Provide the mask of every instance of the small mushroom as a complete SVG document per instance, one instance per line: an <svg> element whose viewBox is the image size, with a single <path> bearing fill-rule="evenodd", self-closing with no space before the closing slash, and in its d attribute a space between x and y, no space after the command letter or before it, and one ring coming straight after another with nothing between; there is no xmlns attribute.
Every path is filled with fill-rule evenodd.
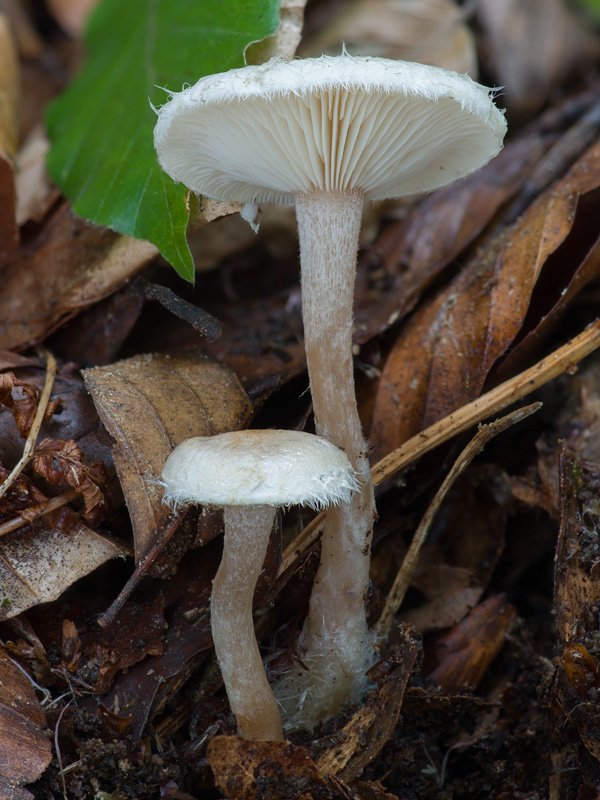
<svg viewBox="0 0 600 800"><path fill-rule="evenodd" d="M250 739L283 740L283 733L280 712L266 677L254 632L252 614L253 594L264 560L277 507L299 504L319 509L348 500L357 483L345 454L325 439L308 433L271 430L246 430L205 437L190 438L178 445L167 459L161 478L164 488L164 501L176 506L183 504L200 504L223 508L225 533L222 560L213 583L210 605L212 634L230 705L237 721L239 736Z"/></svg>
<svg viewBox="0 0 600 800"><path fill-rule="evenodd" d="M478 170L500 151L506 128L504 117L492 102L490 91L466 77L434 66L346 55L289 61L280 59L203 78L161 107L155 131L155 146L164 171L196 192L221 200L235 200L253 204L268 201L295 203L299 233L305 346L317 432L344 450L361 483L361 491L328 513L323 535L322 554L301 643L303 661L310 655L310 674L304 672L302 726L310 726L349 699L357 699L365 685L364 673L372 657L364 603L368 585L374 505L369 464L355 397L352 349L353 298L359 233L364 202L433 191Z"/></svg>

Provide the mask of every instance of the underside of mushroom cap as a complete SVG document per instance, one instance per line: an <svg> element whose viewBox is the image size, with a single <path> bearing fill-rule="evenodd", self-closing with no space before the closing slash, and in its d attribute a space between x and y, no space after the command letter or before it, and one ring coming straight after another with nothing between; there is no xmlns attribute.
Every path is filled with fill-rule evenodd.
<svg viewBox="0 0 600 800"><path fill-rule="evenodd" d="M339 192L357 190L374 200L426 192L443 187L481 168L500 151L507 126L503 115L493 104L490 91L464 76L437 67L384 59L343 56L287 61L280 59L203 78L193 86L175 95L160 109L155 132L155 145L161 166L167 173L196 192L220 200L294 202L295 195L316 190Z"/></svg>
<svg viewBox="0 0 600 800"><path fill-rule="evenodd" d="M166 462L161 478L164 489L164 501L175 506L193 503L220 507L258 505L286 506L298 504L318 509L347 500L358 485L346 456L342 451L321 437L302 432L270 430L247 430L225 433L210 437L197 437L186 440L177 446Z"/></svg>

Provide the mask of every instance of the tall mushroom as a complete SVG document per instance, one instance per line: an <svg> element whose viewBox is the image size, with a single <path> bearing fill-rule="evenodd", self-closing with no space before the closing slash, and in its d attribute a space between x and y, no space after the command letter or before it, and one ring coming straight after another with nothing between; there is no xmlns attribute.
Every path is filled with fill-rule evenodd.
<svg viewBox="0 0 600 800"><path fill-rule="evenodd" d="M236 717L239 735L251 739L282 740L283 736L280 712L266 677L254 632L252 613L254 589L263 564L277 507L299 504L319 509L347 501L357 484L346 455L325 439L308 433L270 430L246 430L184 440L170 455L163 470L164 501L174 505L197 503L224 508L224 554L213 584L211 596L211 625L215 647L231 708Z"/></svg>
<svg viewBox="0 0 600 800"><path fill-rule="evenodd" d="M164 171L196 192L221 200L295 203L299 232L305 345L317 432L345 450L363 489L328 513L322 540L322 554L301 643L303 658L310 656L310 670L298 676L308 689L297 692L305 707L291 712L304 727L333 712L347 699L356 699L365 685L364 673L371 657L364 602L367 589L374 506L366 444L357 411L352 360L353 296L359 231L364 201L406 196L440 188L481 168L500 151L506 128L504 117L492 102L489 90L458 74L432 66L345 55L292 61L278 60L207 77L176 95L160 110L155 132L155 146Z"/></svg>

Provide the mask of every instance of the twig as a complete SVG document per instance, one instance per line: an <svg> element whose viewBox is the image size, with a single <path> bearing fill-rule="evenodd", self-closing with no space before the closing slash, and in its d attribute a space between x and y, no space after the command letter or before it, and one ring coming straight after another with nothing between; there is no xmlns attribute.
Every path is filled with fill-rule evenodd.
<svg viewBox="0 0 600 800"><path fill-rule="evenodd" d="M381 615L374 628L377 641L386 640L393 621L399 609L415 571L421 548L424 543L431 525L447 493L456 480L469 465L475 457L490 440L516 423L526 418L540 409L543 404L539 402L516 410L492 423L480 426L478 431L458 457L427 510L416 532L387 598Z"/></svg>
<svg viewBox="0 0 600 800"><path fill-rule="evenodd" d="M564 373L600 346L600 318L591 324L580 334L533 366L452 413L416 435L375 464L371 470L374 486L379 484L428 452L474 425L499 412ZM284 551L278 577L293 567L300 556L317 540L326 515L322 511L309 524Z"/></svg>
<svg viewBox="0 0 600 800"><path fill-rule="evenodd" d="M4 482L0 487L0 498L3 496L26 466L33 452L42 423L47 409L51 394L57 369L57 363L55 358L49 351L45 351L46 359L46 375L44 387L39 400L35 416L24 447L22 456Z"/></svg>
<svg viewBox="0 0 600 800"><path fill-rule="evenodd" d="M0 537L9 533L25 525L31 524L34 521L65 505L80 496L81 492L75 489L70 489L51 499L37 510L36 514L30 518L22 516L17 516L12 519L0 524Z"/></svg>
<svg viewBox="0 0 600 800"><path fill-rule="evenodd" d="M117 597L106 611L97 618L98 624L102 627L107 627L111 625L133 591L147 572L158 556L166 546L183 520L183 516L181 515L172 519L168 526L160 535L157 543L137 566L129 579Z"/></svg>

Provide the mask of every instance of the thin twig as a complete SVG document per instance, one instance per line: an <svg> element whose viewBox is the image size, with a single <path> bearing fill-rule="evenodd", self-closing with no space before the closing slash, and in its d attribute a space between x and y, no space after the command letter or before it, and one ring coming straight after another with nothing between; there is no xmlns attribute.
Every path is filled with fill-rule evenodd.
<svg viewBox="0 0 600 800"><path fill-rule="evenodd" d="M568 370L600 346L600 318L590 325L580 334L533 366L452 413L416 435L375 464L372 469L373 484L377 485L433 449L476 424L503 410ZM322 512L314 518L284 551L278 577L293 567L301 555L318 539L326 514Z"/></svg>
<svg viewBox="0 0 600 800"><path fill-rule="evenodd" d="M414 535L410 546L386 600L382 613L374 628L377 641L386 640L392 623L399 609L415 571L421 549L433 521L447 493L454 483L481 450L490 440L516 423L521 421L540 409L543 404L539 402L516 410L491 423L480 426L477 433L460 454L432 501Z"/></svg>
<svg viewBox="0 0 600 800"><path fill-rule="evenodd" d="M57 369L57 363L55 358L49 351L45 351L46 359L46 375L44 387L39 400L35 416L24 447L22 456L0 488L0 498L4 495L28 463L34 450L38 435L47 409L51 394Z"/></svg>
<svg viewBox="0 0 600 800"><path fill-rule="evenodd" d="M111 625L129 597L144 576L171 539L173 535L183 521L183 517L181 515L171 519L168 525L160 534L157 542L144 558L137 566L129 579L117 597L106 611L97 618L98 624L102 627L107 627Z"/></svg>
<svg viewBox="0 0 600 800"><path fill-rule="evenodd" d="M51 499L44 505L37 509L35 515L31 517L17 516L0 525L0 537L31 523L36 520L65 505L72 501L81 495L81 492L76 489L68 489L67 491Z"/></svg>

